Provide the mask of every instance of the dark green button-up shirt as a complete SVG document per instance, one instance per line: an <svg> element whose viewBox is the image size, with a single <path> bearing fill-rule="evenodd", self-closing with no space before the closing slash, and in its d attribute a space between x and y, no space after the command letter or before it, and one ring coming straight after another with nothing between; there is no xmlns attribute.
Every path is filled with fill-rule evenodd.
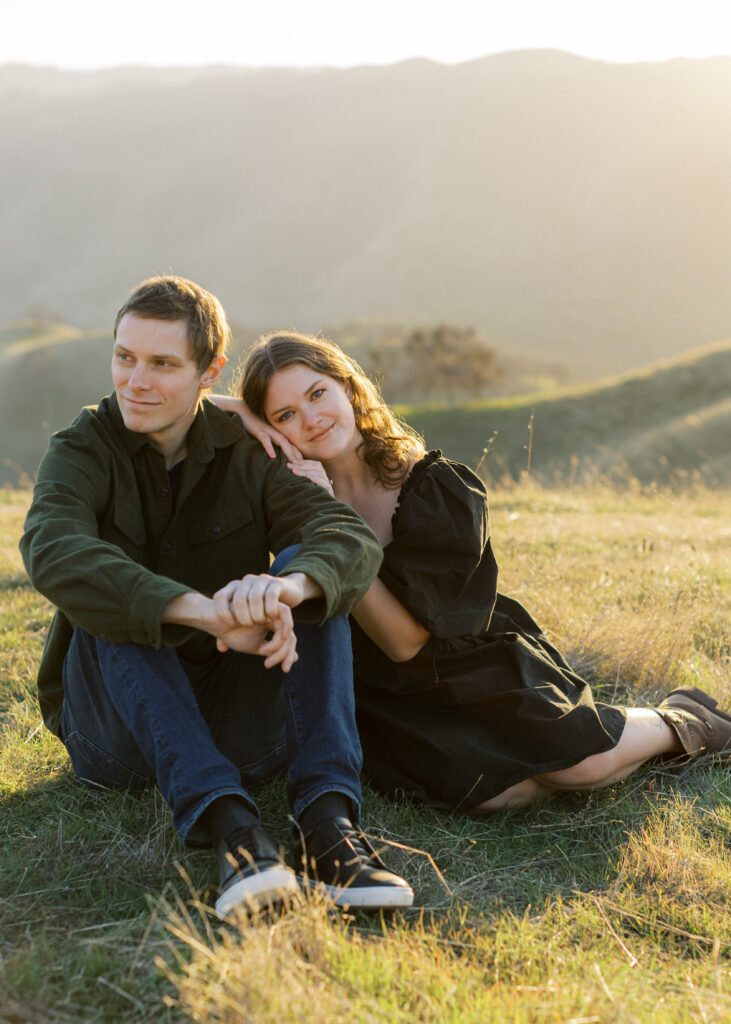
<svg viewBox="0 0 731 1024"><path fill-rule="evenodd" d="M102 400L98 407L85 409L71 426L54 435L42 462L20 547L31 581L57 608L47 639L38 677L39 700L45 724L58 735L63 694L62 667L74 625L114 642L178 646L181 657L201 663L214 655L216 639L203 632L161 622L163 611L173 598L193 590L209 596L233 579L268 571L271 555L294 543L303 545L285 571L305 572L321 586L325 597L305 602L294 611L297 620L318 622L347 611L362 597L377 571L383 554L375 535L353 510L330 497L322 488L289 472L281 455L271 460L235 419L204 400L188 435L187 450L175 504L164 460L142 434L126 430L114 394Z"/></svg>

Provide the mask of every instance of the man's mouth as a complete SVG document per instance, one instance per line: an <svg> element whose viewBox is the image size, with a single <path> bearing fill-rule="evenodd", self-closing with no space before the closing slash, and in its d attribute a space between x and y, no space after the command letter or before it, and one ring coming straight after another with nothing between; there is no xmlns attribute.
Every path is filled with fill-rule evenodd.
<svg viewBox="0 0 731 1024"><path fill-rule="evenodd" d="M128 397L123 395L124 400L128 403L136 406L145 407L152 407L157 405L160 403L154 402L149 402L143 401Z"/></svg>

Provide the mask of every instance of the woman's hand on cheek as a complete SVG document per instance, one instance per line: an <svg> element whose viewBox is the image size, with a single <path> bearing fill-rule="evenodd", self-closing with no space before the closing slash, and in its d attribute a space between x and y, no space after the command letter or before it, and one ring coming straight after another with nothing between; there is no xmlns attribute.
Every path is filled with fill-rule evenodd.
<svg viewBox="0 0 731 1024"><path fill-rule="evenodd" d="M296 475L306 477L327 491L330 495L334 497L333 486L321 462L313 460L306 460L301 458L290 459L287 464L289 469Z"/></svg>
<svg viewBox="0 0 731 1024"><path fill-rule="evenodd" d="M301 453L284 435L259 418L255 416L247 409L247 419L242 418L246 431L260 443L271 458L275 457L274 445L278 446L289 460L301 458Z"/></svg>

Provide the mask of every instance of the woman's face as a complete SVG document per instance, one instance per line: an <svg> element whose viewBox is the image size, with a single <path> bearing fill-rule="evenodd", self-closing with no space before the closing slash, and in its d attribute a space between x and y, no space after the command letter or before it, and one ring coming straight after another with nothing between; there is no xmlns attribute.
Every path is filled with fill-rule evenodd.
<svg viewBox="0 0 731 1024"><path fill-rule="evenodd" d="M354 413L351 403L352 392L349 385L343 385L338 381L303 364L297 363L276 372L270 381L265 404L265 415L269 423L283 434L309 459L326 461L356 449L362 440L356 427Z"/></svg>

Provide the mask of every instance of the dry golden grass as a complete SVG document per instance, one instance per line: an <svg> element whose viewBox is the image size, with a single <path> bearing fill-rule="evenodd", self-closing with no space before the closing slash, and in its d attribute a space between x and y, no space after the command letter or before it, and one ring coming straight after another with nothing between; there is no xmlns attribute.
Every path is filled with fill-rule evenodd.
<svg viewBox="0 0 731 1024"><path fill-rule="evenodd" d="M650 700L678 685L709 685L717 697L731 705L731 630L731 527L727 492L705 491L675 495L631 489L621 494L608 488L578 488L573 491L548 491L526 479L518 486L498 489L490 495L493 539L501 571L501 589L524 602L574 667L621 703L630 692L633 700Z"/></svg>

